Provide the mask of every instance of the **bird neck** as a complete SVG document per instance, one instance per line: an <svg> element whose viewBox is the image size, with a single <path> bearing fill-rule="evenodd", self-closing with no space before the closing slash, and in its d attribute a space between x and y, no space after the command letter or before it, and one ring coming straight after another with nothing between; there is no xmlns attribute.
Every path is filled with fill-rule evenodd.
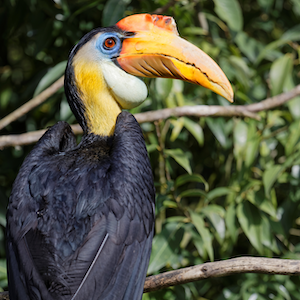
<svg viewBox="0 0 300 300"><path fill-rule="evenodd" d="M80 105L74 105L72 110L77 112L75 114L85 133L91 133L103 136L109 136L113 135L117 117L121 111L121 107L110 92L108 87L102 74L101 69L98 64L88 61L81 60L73 64L73 82L76 87L76 97L75 101L81 101Z"/></svg>

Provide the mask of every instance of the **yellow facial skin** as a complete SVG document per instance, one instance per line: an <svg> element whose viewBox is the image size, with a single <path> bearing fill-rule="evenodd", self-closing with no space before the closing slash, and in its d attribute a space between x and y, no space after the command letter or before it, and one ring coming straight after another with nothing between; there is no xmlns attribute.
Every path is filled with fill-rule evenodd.
<svg viewBox="0 0 300 300"><path fill-rule="evenodd" d="M82 101L85 108L85 116L88 128L90 132L98 135L107 136L113 135L117 117L121 111L121 107L113 97L104 79L100 66L96 62L85 59L82 57L77 59L76 63L74 65L74 69L76 84Z"/></svg>
<svg viewBox="0 0 300 300"><path fill-rule="evenodd" d="M194 45L179 37L174 19L170 17L144 14L128 16L116 24L120 29L128 31L132 31L134 35L125 39L122 46L122 50L117 60L122 69L133 75L149 77L166 77L180 79L203 86L213 91L227 99L228 101L233 102L233 90L226 76L216 63L206 54Z"/></svg>

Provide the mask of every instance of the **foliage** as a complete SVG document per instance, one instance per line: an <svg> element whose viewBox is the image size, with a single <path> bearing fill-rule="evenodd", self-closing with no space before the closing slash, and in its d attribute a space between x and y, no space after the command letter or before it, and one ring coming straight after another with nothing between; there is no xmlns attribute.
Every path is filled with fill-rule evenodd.
<svg viewBox="0 0 300 300"><path fill-rule="evenodd" d="M149 269L150 275L173 269L236 256L249 255L300 259L300 220L299 215L300 193L298 189L300 178L300 97L296 97L283 107L260 113L261 120L230 118L201 118L183 117L142 124L155 178L157 194L156 215L156 233ZM255 1L221 0L177 0L164 14L171 15L176 19L181 35L199 47L216 60L231 81L235 91L236 104L250 104L291 89L299 80L300 3L296 0L259 0ZM83 34L95 27L112 24L127 14L152 11L167 4L167 0L144 1L130 0L114 1L88 0L66 1L4 0L0 7L0 22L4 32L1 36L0 59L0 117L7 115L62 75L69 50ZM300 299L299 278L292 277L247 274L192 283L144 295L144 300L161 299L277 299ZM150 90L148 99L132 113L176 106L202 104L228 105L224 99L203 88L169 79L147 80ZM45 103L2 130L3 134L24 132L45 128L60 120L75 122L61 89ZM0 244L1 268L4 264L4 244L5 210L13 181L22 162L33 146L26 146L2 150L0 154ZM1 273L0 286L5 287L5 276Z"/></svg>

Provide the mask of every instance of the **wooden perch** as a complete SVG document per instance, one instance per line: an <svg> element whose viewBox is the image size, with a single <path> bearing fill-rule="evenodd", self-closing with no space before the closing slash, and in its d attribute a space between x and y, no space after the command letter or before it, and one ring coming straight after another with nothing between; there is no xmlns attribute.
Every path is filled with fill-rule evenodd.
<svg viewBox="0 0 300 300"><path fill-rule="evenodd" d="M260 116L256 114L257 112L274 108L279 106L294 98L300 94L300 84L294 88L294 89L276 96L266 99L258 103L247 105L237 105L225 106L208 105L186 106L172 108L168 108L155 111L151 111L137 114L135 116L139 123L150 122L169 118L170 117L190 116L201 117L207 116L240 117L249 117L259 120ZM31 109L45 100L62 86L63 82L63 76L51 86L40 94L6 117L0 120L0 129L4 127L19 117L26 113ZM41 130L15 135L6 135L0 136L0 149L12 146L20 146L30 144L36 142L46 130ZM72 126L75 134L80 134L82 131L78 124Z"/></svg>
<svg viewBox="0 0 300 300"><path fill-rule="evenodd" d="M258 273L276 275L300 275L300 260L278 259L273 258L251 257L239 257L221 261L205 263L203 264L185 268L147 277L144 286L144 293L159 290L173 286L205 279L209 278L229 276L229 275L245 273ZM0 300L9 300L8 292L0 293Z"/></svg>
<svg viewBox="0 0 300 300"><path fill-rule="evenodd" d="M276 275L274 274L283 275L300 275L300 260L278 259L273 258L251 257L240 257L238 258L234 258L222 261L212 262L167 272L157 275L147 277L144 287L144 292L149 292L185 283L192 282L209 278L229 276L230 275L244 273L258 273Z"/></svg>
<svg viewBox="0 0 300 300"><path fill-rule="evenodd" d="M17 109L10 114L0 120L0 130L19 118L24 115L31 110L42 103L55 93L63 86L64 80L64 76L60 78L49 87L42 92L40 94L33 98Z"/></svg>

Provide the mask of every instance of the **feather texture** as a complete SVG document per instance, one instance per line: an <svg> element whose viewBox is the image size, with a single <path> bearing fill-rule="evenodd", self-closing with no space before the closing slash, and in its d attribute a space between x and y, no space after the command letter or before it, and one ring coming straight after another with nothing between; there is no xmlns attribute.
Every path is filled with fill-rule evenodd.
<svg viewBox="0 0 300 300"><path fill-rule="evenodd" d="M10 295L12 300L21 299L65 300L122 299L141 299L151 249L154 221L154 189L151 169L141 130L133 116L125 111L118 116L114 135L110 137L102 137L91 134L85 135L78 146L70 127L64 122L59 122L47 131L25 160L14 184L7 215L7 240Z"/></svg>

